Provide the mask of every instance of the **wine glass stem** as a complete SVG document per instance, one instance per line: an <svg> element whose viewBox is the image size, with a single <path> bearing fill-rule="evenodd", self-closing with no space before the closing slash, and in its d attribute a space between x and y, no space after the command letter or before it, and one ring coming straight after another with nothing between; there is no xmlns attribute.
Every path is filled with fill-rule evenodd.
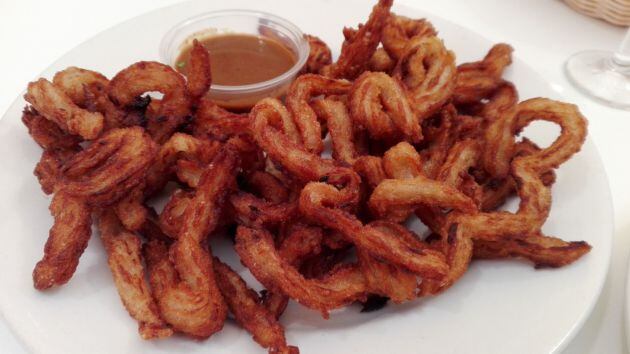
<svg viewBox="0 0 630 354"><path fill-rule="evenodd" d="M619 67L626 69L630 69L630 28L629 28L617 51L613 54L613 64Z"/></svg>

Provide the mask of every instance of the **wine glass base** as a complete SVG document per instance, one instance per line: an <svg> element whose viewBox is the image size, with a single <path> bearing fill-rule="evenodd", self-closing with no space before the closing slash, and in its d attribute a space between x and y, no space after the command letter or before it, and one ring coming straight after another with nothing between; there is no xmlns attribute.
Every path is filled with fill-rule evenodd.
<svg viewBox="0 0 630 354"><path fill-rule="evenodd" d="M567 76L575 86L586 94L606 104L619 108L630 109L630 67L625 67L615 64L613 60L613 53L605 51L583 51L575 54L568 59L565 65L565 71Z"/></svg>

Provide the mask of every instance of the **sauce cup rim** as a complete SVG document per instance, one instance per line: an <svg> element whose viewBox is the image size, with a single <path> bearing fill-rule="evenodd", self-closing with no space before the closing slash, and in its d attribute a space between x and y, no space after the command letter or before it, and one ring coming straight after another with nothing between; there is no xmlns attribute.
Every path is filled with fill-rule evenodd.
<svg viewBox="0 0 630 354"><path fill-rule="evenodd" d="M212 84L211 90L224 93L231 93L264 90L282 83L298 73L305 64L308 58L310 48L308 43L299 27L288 20L276 15L262 11L257 10L237 9L228 9L201 13L181 21L171 28L164 36L160 44L160 53L161 59L169 65L172 65L169 53L171 47L179 31L197 22L215 18L236 16L249 17L257 19L263 19L272 22L290 32L298 41L296 43L293 38L289 38L297 48L297 59L295 64L291 68L280 75L265 81L244 85L222 85Z"/></svg>

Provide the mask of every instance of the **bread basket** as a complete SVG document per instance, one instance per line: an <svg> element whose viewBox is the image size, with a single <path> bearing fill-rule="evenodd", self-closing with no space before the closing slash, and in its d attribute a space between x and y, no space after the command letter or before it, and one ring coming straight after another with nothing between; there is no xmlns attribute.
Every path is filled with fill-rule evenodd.
<svg viewBox="0 0 630 354"><path fill-rule="evenodd" d="M616 25L625 26L630 26L630 0L564 0L568 5L577 11L592 17L599 18Z"/></svg>

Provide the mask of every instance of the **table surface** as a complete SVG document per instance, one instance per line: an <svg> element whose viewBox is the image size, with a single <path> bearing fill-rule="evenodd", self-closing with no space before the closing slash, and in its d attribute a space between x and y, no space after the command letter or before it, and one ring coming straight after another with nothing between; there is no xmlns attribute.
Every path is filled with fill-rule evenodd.
<svg viewBox="0 0 630 354"><path fill-rule="evenodd" d="M591 316L563 353L626 353L624 315L625 283L630 247L630 220L623 217L630 215L630 189L627 182L630 178L630 167L618 159L630 146L630 139L624 135L630 130L630 112L609 108L591 100L574 89L563 74L563 64L567 57L576 52L588 49L614 50L624 36L625 29L575 13L560 0L527 0L527 6L520 0L474 0L464 1L396 0L401 3L419 8L470 28L491 40L508 42L516 48L516 54L549 80L555 88L571 102L577 103L582 111L589 119L589 133L599 149L609 180L613 201L616 222L611 265L603 292ZM0 84L0 113L5 112L18 94L51 63L80 43L98 33L118 23L151 10L177 3L182 0L112 0L87 3L79 0L47 1L0 1L0 41L3 47L3 54L0 58L2 77ZM0 351L4 353L27 354L5 324L0 318Z"/></svg>

